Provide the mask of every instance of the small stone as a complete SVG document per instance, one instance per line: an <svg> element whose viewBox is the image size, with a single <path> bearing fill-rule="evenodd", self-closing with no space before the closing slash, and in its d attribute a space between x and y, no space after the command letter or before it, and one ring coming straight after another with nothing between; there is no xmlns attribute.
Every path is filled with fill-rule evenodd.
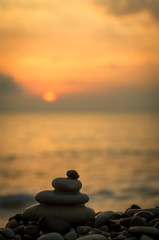
<svg viewBox="0 0 159 240"><path fill-rule="evenodd" d="M13 229L13 230L15 234L23 235L24 233L24 225L22 225L20 226Z"/></svg>
<svg viewBox="0 0 159 240"><path fill-rule="evenodd" d="M0 234L1 234L5 237L10 238L14 238L15 235L13 230L9 228L4 228L0 229Z"/></svg>
<svg viewBox="0 0 159 240"><path fill-rule="evenodd" d="M154 226L158 221L159 223L159 218L155 218L148 223L149 226Z"/></svg>
<svg viewBox="0 0 159 240"><path fill-rule="evenodd" d="M76 232L80 234L84 234L88 232L91 228L90 226L79 226L76 228Z"/></svg>
<svg viewBox="0 0 159 240"><path fill-rule="evenodd" d="M56 190L52 191L46 190L48 191L43 191L38 193L35 197L36 200L41 203L49 205L60 204L68 205L79 204L86 204L84 203L88 202L89 198L87 195L79 192L66 192L58 191Z"/></svg>
<svg viewBox="0 0 159 240"><path fill-rule="evenodd" d="M77 238L77 234L73 228L69 231L69 232L64 235L64 239L67 240L75 240Z"/></svg>
<svg viewBox="0 0 159 240"><path fill-rule="evenodd" d="M68 192L75 192L80 190L82 186L81 180L80 182L78 179L64 178L55 178L52 182L52 186L57 190Z"/></svg>
<svg viewBox="0 0 159 240"><path fill-rule="evenodd" d="M119 231L121 228L120 224L113 222L115 223L112 223L109 227L109 229L110 231L119 232Z"/></svg>
<svg viewBox="0 0 159 240"><path fill-rule="evenodd" d="M145 219L138 216L133 216L135 217L132 217L130 224L130 226L146 226L147 225L146 220L143 220Z"/></svg>
<svg viewBox="0 0 159 240"><path fill-rule="evenodd" d="M106 240L106 239L103 235L97 234L89 234L91 235L87 235L77 238L77 240Z"/></svg>
<svg viewBox="0 0 159 240"><path fill-rule="evenodd" d="M24 229L24 234L30 235L33 236L38 233L39 233L40 229L40 227L36 225L28 225L30 226L25 226Z"/></svg>
<svg viewBox="0 0 159 240"><path fill-rule="evenodd" d="M14 219L10 220L6 225L6 228L10 228L13 229L19 226L18 225L18 224L16 220Z"/></svg>
<svg viewBox="0 0 159 240"><path fill-rule="evenodd" d="M35 240L35 238L26 234L25 233L22 239L25 240Z"/></svg>
<svg viewBox="0 0 159 240"><path fill-rule="evenodd" d="M133 215L138 212L144 211L148 211L154 213L156 215L158 215L159 213L159 208L150 208L146 209L129 209L125 212L132 216Z"/></svg>
<svg viewBox="0 0 159 240"><path fill-rule="evenodd" d="M58 233L54 232L50 233L45 234L38 238L38 240L63 240L64 239L62 235Z"/></svg>
<svg viewBox="0 0 159 240"><path fill-rule="evenodd" d="M120 233L122 233L122 235L127 236L125 237L129 238L131 237L130 233L126 230L124 230Z"/></svg>
<svg viewBox="0 0 159 240"><path fill-rule="evenodd" d="M133 234L141 234L150 235L159 236L159 230L153 227L149 227L141 226L143 227L138 226L137 227L133 227L129 228L129 232Z"/></svg>
<svg viewBox="0 0 159 240"><path fill-rule="evenodd" d="M76 170L68 170L66 174L68 177L74 179L78 179L80 177Z"/></svg>
<svg viewBox="0 0 159 240"><path fill-rule="evenodd" d="M99 230L106 232L110 231L109 230L108 226L104 225L98 228L101 229Z"/></svg>
<svg viewBox="0 0 159 240"><path fill-rule="evenodd" d="M87 233L90 234L98 234L105 235L105 232L102 231L96 228L91 228L89 232Z"/></svg>
<svg viewBox="0 0 159 240"><path fill-rule="evenodd" d="M16 234L15 237L16 240L22 240L22 237L20 235Z"/></svg>
<svg viewBox="0 0 159 240"><path fill-rule="evenodd" d="M155 219L155 214L150 211L140 211L134 214L135 218L137 216L142 218L146 218L148 221L153 219L154 217Z"/></svg>
<svg viewBox="0 0 159 240"><path fill-rule="evenodd" d="M130 225L131 220L132 222L132 217L127 217L129 218L122 218L119 220L121 225L126 226L124 227L129 227Z"/></svg>
<svg viewBox="0 0 159 240"><path fill-rule="evenodd" d="M28 219L22 214L17 214L13 216L14 217L9 218L9 221L13 219L14 219L18 222L21 221L25 221L23 222L28 223Z"/></svg>
<svg viewBox="0 0 159 240"><path fill-rule="evenodd" d="M112 211L105 211L101 213L97 215L97 216L94 221L93 226L95 227L99 227L105 224L106 220L108 220L114 212Z"/></svg>
<svg viewBox="0 0 159 240"><path fill-rule="evenodd" d="M158 222L153 226L158 229L159 229L159 222Z"/></svg>
<svg viewBox="0 0 159 240"><path fill-rule="evenodd" d="M127 237L121 234L120 234L113 239L115 240L123 240L127 239Z"/></svg>
<svg viewBox="0 0 159 240"><path fill-rule="evenodd" d="M69 223L56 217L52 216L48 216L40 218L39 224L42 230L49 232L56 232L61 234L65 234L70 231L71 227Z"/></svg>
<svg viewBox="0 0 159 240"><path fill-rule="evenodd" d="M141 240L152 240L154 239L146 235L142 235L140 239Z"/></svg>

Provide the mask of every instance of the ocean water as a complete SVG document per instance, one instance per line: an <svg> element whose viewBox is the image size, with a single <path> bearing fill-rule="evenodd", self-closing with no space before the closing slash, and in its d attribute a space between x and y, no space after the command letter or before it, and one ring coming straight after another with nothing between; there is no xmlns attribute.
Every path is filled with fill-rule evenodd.
<svg viewBox="0 0 159 240"><path fill-rule="evenodd" d="M66 171L70 169L76 169L79 173L83 185L81 192L89 194L90 200L86 205L93 208L96 212L106 210L123 211L132 204L135 203L143 207L151 207L159 205L159 114L128 114L121 113L117 114L103 113L23 113L9 114L5 113L0 115L0 217L0 226L4 226L8 218L14 214L21 211L34 202L34 195L38 192L44 190L52 189L51 182L55 177L66 177Z"/></svg>

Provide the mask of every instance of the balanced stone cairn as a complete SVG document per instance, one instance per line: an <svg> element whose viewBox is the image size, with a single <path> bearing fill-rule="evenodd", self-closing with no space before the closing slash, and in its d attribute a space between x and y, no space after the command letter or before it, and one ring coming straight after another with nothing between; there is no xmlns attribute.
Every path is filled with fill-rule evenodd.
<svg viewBox="0 0 159 240"><path fill-rule="evenodd" d="M80 192L82 185L81 181L77 179L80 177L75 170L68 170L67 173L67 178L56 178L52 181L52 185L56 190L48 190L40 192L34 198L41 204L37 204L28 208L24 211L24 215L30 220L37 220L41 217L50 216L54 216L66 221L72 224L83 224L91 221L95 218L95 213L93 209L89 208L84 205L90 199L87 195Z"/></svg>
<svg viewBox="0 0 159 240"><path fill-rule="evenodd" d="M88 196L79 192L82 186L81 182L78 180L79 176L75 170L69 170L67 173L67 178L57 178L53 180L52 184L55 190L49 191L49 190L38 193L35 198L40 203L24 210L24 213L18 213L14 216L10 218L5 228L0 228L0 240L69 240L159 240L159 207L143 209L134 204L124 212L104 211L95 214L93 209L85 207L85 203L89 200Z"/></svg>

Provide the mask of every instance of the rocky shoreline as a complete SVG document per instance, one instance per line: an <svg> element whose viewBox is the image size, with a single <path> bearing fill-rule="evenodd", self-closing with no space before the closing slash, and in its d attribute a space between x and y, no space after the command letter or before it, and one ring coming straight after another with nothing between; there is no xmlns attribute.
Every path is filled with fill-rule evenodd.
<svg viewBox="0 0 159 240"><path fill-rule="evenodd" d="M35 198L39 203L30 207L25 209L23 213L19 213L10 218L5 228L0 228L0 240L44 240L112 240L155 240L159 240L159 207L144 209L134 204L124 212L105 211L96 213L93 209L86 207L85 203L89 201L89 197L79 191L82 187L82 183L80 182L78 173L74 170L69 170L67 173L67 178L57 178L53 180L52 185L55 189L43 191L37 194Z"/></svg>

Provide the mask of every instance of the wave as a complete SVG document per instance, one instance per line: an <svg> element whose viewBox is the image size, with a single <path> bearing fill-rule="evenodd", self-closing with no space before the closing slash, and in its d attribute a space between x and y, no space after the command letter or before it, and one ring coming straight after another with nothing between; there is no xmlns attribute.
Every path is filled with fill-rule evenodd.
<svg viewBox="0 0 159 240"><path fill-rule="evenodd" d="M21 194L9 195L1 195L0 198L0 208L3 209L11 209L25 207L36 202L33 196L32 195L20 193Z"/></svg>

